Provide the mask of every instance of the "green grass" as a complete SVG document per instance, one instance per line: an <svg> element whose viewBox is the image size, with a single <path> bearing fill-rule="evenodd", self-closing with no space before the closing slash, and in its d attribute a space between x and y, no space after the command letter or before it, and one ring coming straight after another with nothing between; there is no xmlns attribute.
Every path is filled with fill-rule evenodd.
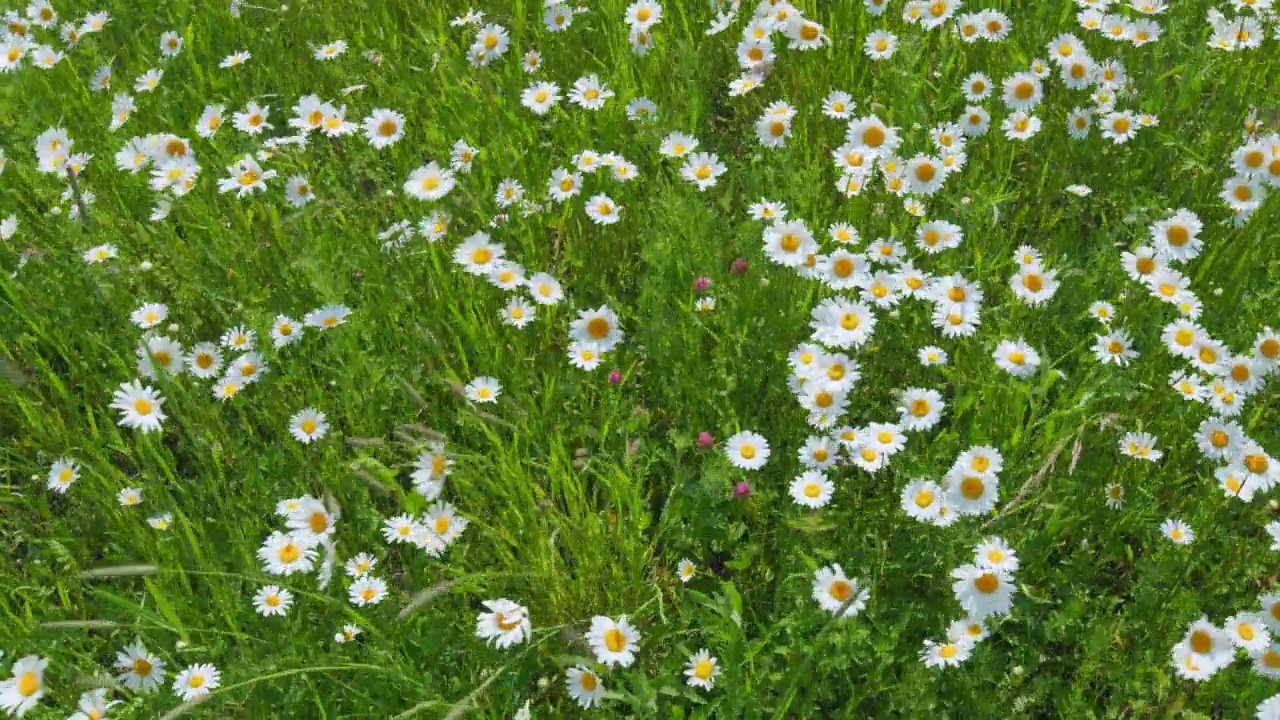
<svg viewBox="0 0 1280 720"><path fill-rule="evenodd" d="M1004 3L1015 29L1004 44L971 44L902 23L900 2L875 19L857 3L801 3L836 42L817 53L784 49L766 86L741 98L725 96L743 23L708 39L706 4L668 2L648 57L630 53L620 0L602 0L561 35L544 30L540 2L491 2L481 9L512 33L509 55L483 71L469 67L458 3L299 2L229 14L224 3L76 3L57 5L64 18L103 8L114 18L47 73L27 66L0 79L1 215L18 214L19 232L0 247L0 575L3 657L49 656L49 695L31 717L64 717L124 645L139 637L174 670L209 661L223 672L223 686L197 715L232 717L508 717L529 697L536 718L579 715L563 684L563 668L592 658L582 638L593 615L630 615L644 636L635 666L601 673L612 696L595 715L617 717L1245 717L1276 688L1241 659L1201 685L1177 678L1168 651L1202 613L1218 623L1273 587L1276 564L1263 527L1277 512L1267 495L1247 505L1223 497L1192 436L1206 409L1175 397L1166 377L1184 364L1161 349L1159 331L1174 312L1124 276L1118 258L1172 208L1188 207L1205 219L1205 252L1184 269L1205 306L1200 324L1238 351L1265 325L1280 326L1275 201L1235 230L1218 195L1249 109L1280 83L1274 38L1243 54L1209 50L1204 0L1179 3L1159 17L1165 37L1138 49L1079 32L1067 3ZM943 341L921 301L906 300L856 356L864 372L846 423L893 421L899 389L937 388L949 405L943 419L874 476L843 465L832 504L814 513L794 505L787 492L808 427L787 386L786 354L809 337L809 310L830 291L768 261L746 206L768 196L815 229L850 221L865 239L911 236L917 223L877 182L859 198L839 197L829 151L843 142L844 126L816 110L834 88L904 131L903 158L927 150L926 129L962 112L961 78L980 69L998 80L1027 66L1057 32L1077 32L1094 56L1121 59L1137 91L1120 106L1158 114L1161 123L1125 145L1067 137L1065 113L1089 98L1049 79L1039 135L1021 144L998 132L1004 106L992 98L993 132L969 142L967 167L927 202L930 215L962 226L963 246L916 262L934 276L959 271L987 292L976 337ZM161 434L117 428L110 394L136 375L131 311L145 301L165 302L185 347L243 323L265 336L273 317L340 302L354 309L345 325L266 355L271 372L226 404L191 376L159 382L170 418ZM540 201L550 172L584 148L622 153L642 174L627 185L590 177L583 198L489 230L530 273L545 269L563 281L568 299L521 331L500 324L504 293L451 264L452 245L488 224L498 181L515 177ZM228 127L206 141L191 131L205 103L268 102L279 135L297 98L312 93L348 106L349 121L385 106L408 116L406 138L381 152L356 135L277 152L267 193L242 200L215 192L226 166L261 143ZM339 503L338 555L373 552L392 595L377 607L350 606L341 569L326 592L310 577L268 578L254 553L280 523L273 504L305 492ZM918 650L961 614L948 575L989 534L1004 536L1022 558L1014 609L961 667L926 669ZM1004 453L999 515L936 529L905 517L897 495L917 475L939 479L959 451L984 443ZM380 537L384 518L425 509L407 479L413 458L439 432L456 464L444 494L472 524L440 560ZM117 171L111 158L128 137L159 131L188 136L203 169L198 187L157 224L145 178ZM31 141L48 126L61 126L94 160L78 182L97 196L84 223L51 213L66 183L36 172ZM540 119L519 105L522 53L534 47L561 88L594 71L618 94L600 113L565 104ZM620 313L627 340L593 373L570 368L563 351L574 310L607 304ZM447 157L459 137L482 149L473 170L441 204L417 203L399 189L412 168ZM655 149L668 131L689 131L730 167L714 189L699 194ZM499 652L472 634L480 601L503 596L529 606L535 634L529 643ZM866 611L836 623L809 597L813 570L836 561L872 589ZM1099 326L1084 312L1092 300L1111 300L1143 355L1128 369L1098 364L1090 349ZM1027 308L1008 291L1015 246L1037 246L1063 283L1047 307ZM763 471L745 474L694 442L701 430L723 439L742 428L765 434L775 453ZM447 240L384 253L375 235L396 220L422 218L437 204L454 218ZM1237 418L1253 438L1280 454L1280 388L1273 379ZM801 108L786 149L761 150L752 127L766 104L781 98ZM110 96L155 65L165 76L121 131L108 132ZM990 362L996 341L1022 336L1042 353L1040 374L1018 382ZM249 599L261 584L280 581L299 597L287 618L257 617ZM703 646L719 658L723 674L708 694L684 686L685 659ZM326 412L333 428L314 446L288 437L289 416L308 405ZM1154 432L1166 457L1154 466L1118 455L1120 429ZM157 695L117 694L125 717L160 717L181 703L167 688ZM497 406L472 406L455 389L478 374L498 377L504 389ZM888 26L903 42L892 60L872 64L858 49L862 36ZM43 487L50 463L67 454L82 463L82 476L65 497ZM625 207L619 225L591 225L581 200L600 190ZM299 211L283 202L285 177L308 175L320 199ZM1166 542L1157 529L1165 517L1183 517L1198 534L1190 547ZM659 121L637 126L622 110L638 94L658 103ZM334 63L314 62L309 46L341 37L352 47ZM174 29L187 41L181 56L159 62L159 33ZM914 353L928 343L948 349L950 366L922 368ZM80 254L104 241L120 248L116 262L86 266ZM695 313L694 279L710 277L717 310ZM110 62L116 74L113 93L90 93L93 71ZM114 494L126 485L144 489L142 507L120 508ZM85 574L98 567L153 565L150 575ZM246 48L254 57L237 71L216 68L222 57ZM1104 485L1124 483L1124 509L1104 508ZM356 645L331 639L344 622L365 630ZM688 585L674 575L682 556L700 566ZM153 531L146 516L172 511L170 531ZM1084 200L1063 192L1073 182L1095 189ZM745 501L731 494L744 478L755 492Z"/></svg>

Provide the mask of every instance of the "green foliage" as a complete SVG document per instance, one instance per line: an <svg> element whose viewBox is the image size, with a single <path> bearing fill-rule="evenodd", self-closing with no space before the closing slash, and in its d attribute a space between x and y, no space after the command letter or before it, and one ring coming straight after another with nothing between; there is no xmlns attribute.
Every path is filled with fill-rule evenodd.
<svg viewBox="0 0 1280 720"><path fill-rule="evenodd" d="M1280 83L1273 39L1256 51L1224 54L1205 46L1207 1L1181 2L1159 17L1165 37L1139 49L1085 34L1091 53L1123 62L1137 92L1122 103L1161 119L1126 145L1067 137L1064 116L1086 96L1049 82L1041 133L1023 144L993 132L970 143L967 166L928 202L929 214L963 227L962 247L917 263L935 276L959 271L987 292L977 337L943 342L920 301L881 314L847 423L893 421L901 389L937 388L948 403L943 421L874 475L841 465L829 507L804 511L787 494L808 428L787 384L786 354L810 337L809 311L828 291L768 261L746 207L767 196L816 228L850 221L865 239L912 236L917 223L878 185L848 200L835 193L830 151L843 142L845 125L816 111L831 88L852 92L859 109L904 129L903 157L927 151L926 130L963 112L962 77L982 70L998 80L1027 66L1057 32L1079 32L1067 3L1007 3L1015 31L1006 43L965 45L951 31L925 32L902 23L897 5L876 19L856 3L800 3L835 42L813 53L784 49L762 89L727 98L741 24L708 38L706 4L668 1L652 53L638 58L627 45L621 0L600 0L561 35L545 30L540 2L489 3L483 10L512 33L509 55L479 71L466 60L472 32L447 23L466 8L451 2L247 4L234 20L223 3L172 2L87 5L60 3L64 18L107 9L114 19L48 72L26 67L0 82L0 142L7 154L0 214L17 213L19 233L0 248L0 569L0 642L7 660L32 653L51 658L42 717L64 716L124 645L140 637L175 670L199 661L218 665L224 683L202 712L231 717L426 717L455 712L507 718L529 697L536 718L578 714L562 683L565 666L594 663L583 637L593 615L628 615L644 635L635 666L603 672L607 716L696 718L1027 717L1244 717L1275 689L1240 661L1202 685L1177 678L1168 655L1191 621L1249 610L1276 581L1264 525L1276 515L1276 501L1224 499L1191 435L1207 411L1175 397L1166 378L1183 365L1160 347L1171 310L1124 277L1117 258L1172 208L1188 207L1205 219L1206 251L1186 269L1213 336L1242 351L1263 325L1279 326L1274 201L1236 230L1217 196L1247 113ZM499 322L504 292L453 267L450 248L491 221L497 183L515 177L539 200L549 174L585 147L625 155L641 172L632 183L587 179L624 207L619 225L592 225L577 199L488 229L529 272L548 271L564 282L567 298L520 331ZM136 375L134 307L163 301L186 347L241 324L257 330L270 372L225 404L192 376L157 382L170 418L161 434L118 428L111 392ZM296 99L312 93L349 106L348 121L385 106L408 117L406 138L377 152L359 134L275 151L268 191L242 200L215 192L224 167L262 143L226 126L210 141L191 131L205 104L267 103L279 135ZM392 596L366 609L348 604L341 570L326 592L312 578L269 578L254 553L279 522L275 502L307 493L339 504L338 554L374 553ZM961 615L948 574L989 534L1006 538L1022 560L1014 608L962 667L925 668L918 651ZM908 519L898 505L901 488L914 477L940 478L959 451L982 443L1004 453L1000 513L940 529ZM444 493L472 525L440 560L381 538L385 518L427 508L407 479L415 456L442 436L455 463ZM189 138L203 170L197 189L155 223L145 177L114 170L112 157L127 137L167 131ZM459 137L482 151L441 206L452 216L447 240L383 251L377 232L430 211L400 190L409 172L432 159L444 164ZM564 105L538 118L519 105L521 53L535 48L561 88L594 71L618 94L600 113ZM78 181L96 196L86 222L69 220L61 180L35 171L31 141L57 125L95 159ZM579 308L614 308L628 337L594 373L566 362L567 327ZM691 132L730 168L713 189L697 193L655 149L669 131ZM504 596L531 608L532 641L501 652L473 634L481 601ZM872 589L865 612L836 622L810 598L813 570L835 562ZM109 94L89 91L93 71L111 63L119 89L153 65L166 73L121 131L108 132ZM1015 247L1036 246L1063 283L1047 307L1029 309L1008 291ZM1093 300L1112 301L1142 356L1129 368L1098 364L1090 351L1098 326L1084 311ZM265 337L273 317L340 302L354 309L346 324L275 351ZM744 473L695 441L703 430L722 440L742 428L766 435L774 454L762 472ZM1280 393L1274 380L1251 399L1238 421L1274 455L1280 451ZM754 119L780 98L801 108L786 148L766 151L754 140ZM1039 376L1017 382L990 361L996 341L1023 336L1044 358ZM298 597L287 618L260 618L249 601L260 585L281 579ZM290 438L289 417L307 405L325 411L333 428L316 445ZM707 647L723 672L710 693L688 688L682 674L689 655ZM1166 456L1154 466L1118 454L1122 429L1155 433ZM159 717L179 704L169 691L146 697L119 693L127 717ZM874 64L860 52L861 37L886 26L901 36L897 56ZM65 496L44 489L50 463L66 455L81 463L81 477ZM456 389L479 374L502 381L497 406L471 405ZM283 202L283 178L305 173L319 198L300 210ZM1165 542L1157 527L1167 516L1184 518L1198 534L1190 547ZM642 94L658 103L656 123L627 121L624 104ZM352 47L334 62L313 61L311 46L341 37ZM176 29L187 43L178 58L158 60L158 36ZM117 261L86 266L83 251L107 241L121 250ZM915 352L928 343L947 348L949 366L921 367ZM711 278L715 312L695 312L697 277ZM1124 508L1104 508L1104 485L1124 484ZM221 58L246 48L254 55L242 68L218 69ZM142 507L119 507L116 492L142 487ZM365 631L352 645L332 639L346 622ZM171 511L173 528L158 533L145 517ZM687 585L674 572L685 556L699 567ZM1083 200L1063 192L1073 182L1095 189ZM733 486L746 479L753 494L735 500Z"/></svg>

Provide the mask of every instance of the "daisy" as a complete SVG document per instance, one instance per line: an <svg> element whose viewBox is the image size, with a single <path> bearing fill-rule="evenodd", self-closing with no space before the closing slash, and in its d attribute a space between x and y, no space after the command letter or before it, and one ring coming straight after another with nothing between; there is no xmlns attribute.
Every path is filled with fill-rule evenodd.
<svg viewBox="0 0 1280 720"><path fill-rule="evenodd" d="M165 662L148 651L142 643L139 641L125 647L117 653L114 667L123 671L115 677L122 684L131 691L142 693L155 692L166 677Z"/></svg>
<svg viewBox="0 0 1280 720"><path fill-rule="evenodd" d="M140 92L152 92L159 84L163 75L163 70L154 67L135 79L135 91ZM41 62L38 54L37 57L37 64L43 66L51 65L57 62L56 58L52 63ZM61 57L59 53L58 60Z"/></svg>
<svg viewBox="0 0 1280 720"><path fill-rule="evenodd" d="M345 305L328 305L308 313L303 317L306 325L320 329L325 330L344 324L345 319L351 312Z"/></svg>
<svg viewBox="0 0 1280 720"><path fill-rule="evenodd" d="M172 513L165 512L148 518L148 524L154 529L161 531L165 531L171 526L173 518Z"/></svg>
<svg viewBox="0 0 1280 720"><path fill-rule="evenodd" d="M1113 111L1108 113L1102 118L1100 127L1102 136L1117 144L1124 144L1134 137L1139 127L1133 114L1128 111L1119 112Z"/></svg>
<svg viewBox="0 0 1280 720"><path fill-rule="evenodd" d="M581 173L571 172L563 168L558 168L552 172L548 185L548 194L554 202L563 202L581 192L582 178Z"/></svg>
<svg viewBox="0 0 1280 720"><path fill-rule="evenodd" d="M135 380L120 385L114 394L110 407L119 411L122 416L118 422L120 426L138 429L145 433L160 430L162 421L167 418L162 409L164 399L157 391Z"/></svg>
<svg viewBox="0 0 1280 720"><path fill-rule="evenodd" d="M286 185L286 199L288 203L294 207L302 207L315 199L310 181L305 176L299 175L295 175L290 178Z"/></svg>
<svg viewBox="0 0 1280 720"><path fill-rule="evenodd" d="M718 156L712 153L695 153L688 156L686 163L679 172L683 178L696 185L701 192L715 185L718 177L725 172L726 166L718 160Z"/></svg>
<svg viewBox="0 0 1280 720"><path fill-rule="evenodd" d="M216 667L210 664L195 664L186 668L176 675L173 685L173 691L185 702L190 702L205 697L220 684L220 673Z"/></svg>
<svg viewBox="0 0 1280 720"><path fill-rule="evenodd" d="M1105 498L1105 506L1111 509L1118 509L1122 507L1124 502L1124 490L1123 486L1117 483L1110 483L1104 488Z"/></svg>
<svg viewBox="0 0 1280 720"><path fill-rule="evenodd" d="M870 33L865 39L863 45L864 53L873 61L885 60L891 58L896 51L898 38L891 32L884 30L877 30Z"/></svg>
<svg viewBox="0 0 1280 720"><path fill-rule="evenodd" d="M404 125L405 119L403 115L389 109L381 108L372 111L361 123L369 143L376 149L381 149L397 143L404 136Z"/></svg>
<svg viewBox="0 0 1280 720"><path fill-rule="evenodd" d="M1223 631L1232 644L1250 654L1260 653L1267 649L1271 643L1270 633L1262 618L1257 613L1241 613L1228 618L1224 623Z"/></svg>
<svg viewBox="0 0 1280 720"><path fill-rule="evenodd" d="M659 148L659 153L664 156L674 158L680 158L695 150L698 146L698 140L692 136L682 133L674 132L667 135L664 139Z"/></svg>
<svg viewBox="0 0 1280 720"><path fill-rule="evenodd" d="M614 93L601 83L597 75L591 74L580 78L574 82L568 94L569 101L589 110L598 110L603 108L607 99L613 97Z"/></svg>
<svg viewBox="0 0 1280 720"><path fill-rule="evenodd" d="M308 444L323 437L327 433L328 427L325 414L309 407L295 414L290 420L289 433L302 444Z"/></svg>
<svg viewBox="0 0 1280 720"><path fill-rule="evenodd" d="M850 118L851 114L855 107L852 97L849 93L837 90L833 90L826 97L823 102L823 114L828 117L833 119L846 120Z"/></svg>
<svg viewBox="0 0 1280 720"><path fill-rule="evenodd" d="M547 273L539 272L531 276L527 283L531 296L535 303L542 305L556 305L563 297L563 290L558 280Z"/></svg>
<svg viewBox="0 0 1280 720"><path fill-rule="evenodd" d="M964 642L950 642L940 643L930 640L926 640L920 655L921 659L925 666L931 668L948 667L961 664L970 657L972 650L972 645Z"/></svg>
<svg viewBox="0 0 1280 720"><path fill-rule="evenodd" d="M967 613L976 618L983 619L993 615L1007 615L1012 607L1013 580L1011 574L1004 570L968 565L964 565L952 571L951 576L956 579L952 586L957 600Z"/></svg>
<svg viewBox="0 0 1280 720"><path fill-rule="evenodd" d="M1030 115L1024 111L1017 111L1006 117L1001 124L1007 138L1014 140L1026 140L1038 133L1042 122L1036 117Z"/></svg>
<svg viewBox="0 0 1280 720"><path fill-rule="evenodd" d="M345 572L349 577L358 578L368 574L376 566L377 562L376 558L368 554L362 552L353 557L348 560L344 567Z"/></svg>
<svg viewBox="0 0 1280 720"><path fill-rule="evenodd" d="M0 708L13 715L20 717L36 706L45 693L44 676L49 660L35 655L28 655L16 661L12 667L13 677L0 682Z"/></svg>
<svg viewBox="0 0 1280 720"><path fill-rule="evenodd" d="M78 701L78 712L68 717L68 720L100 720L106 716L109 709L121 703L117 701L107 701L108 688L98 688L82 693Z"/></svg>
<svg viewBox="0 0 1280 720"><path fill-rule="evenodd" d="M605 664L610 667L617 665L628 668L634 661L640 635L628 622L624 614L617 621L605 616L596 616L592 618L591 630L586 634L586 639L596 656L597 662Z"/></svg>
<svg viewBox="0 0 1280 720"><path fill-rule="evenodd" d="M553 82L537 82L523 90L520 97L521 104L537 115L545 115L560 101L559 86Z"/></svg>
<svg viewBox="0 0 1280 720"><path fill-rule="evenodd" d="M458 515L451 504L436 501L429 509L424 520L424 526L429 530L430 538L440 542L443 546L453 542L464 532L469 523L466 519Z"/></svg>
<svg viewBox="0 0 1280 720"><path fill-rule="evenodd" d="M948 356L944 349L935 346L926 346L917 351L917 356L921 364L927 366L947 365L948 361Z"/></svg>
<svg viewBox="0 0 1280 720"><path fill-rule="evenodd" d="M908 516L914 519L929 522L934 522L939 518L944 502L944 491L935 483L928 480L916 479L903 488L900 498L901 506Z"/></svg>
<svg viewBox="0 0 1280 720"><path fill-rule="evenodd" d="M566 687L569 694L582 708L587 709L599 704L605 692L603 685L596 674L591 670L581 666L576 666L566 670Z"/></svg>
<svg viewBox="0 0 1280 720"><path fill-rule="evenodd" d="M79 469L78 464L73 458L65 457L54 462L51 466L47 476L47 487L51 490L60 494L65 494L73 483L79 478Z"/></svg>
<svg viewBox="0 0 1280 720"><path fill-rule="evenodd" d="M229 68L242 66L246 61L252 57L251 53L247 51L239 51L224 58L219 65L220 68Z"/></svg>
<svg viewBox="0 0 1280 720"><path fill-rule="evenodd" d="M1131 347L1132 342L1127 332L1121 328L1108 333L1095 336L1094 353L1099 362L1115 364L1121 366L1126 366L1134 358L1138 357L1138 353Z"/></svg>
<svg viewBox="0 0 1280 720"><path fill-rule="evenodd" d="M1191 528L1185 523L1180 520L1170 518L1163 522L1160 527L1161 533L1167 538L1176 544L1183 545L1190 544L1194 539L1195 535Z"/></svg>
<svg viewBox="0 0 1280 720"><path fill-rule="evenodd" d="M287 576L297 572L307 573L314 569L314 562L317 554L315 549L306 545L292 535L276 531L267 538L257 553L264 566L264 570L270 574Z"/></svg>
<svg viewBox="0 0 1280 720"><path fill-rule="evenodd" d="M839 563L817 569L812 584L812 595L822 608L842 618L849 618L855 616L864 609L869 595L869 589L860 587L856 579L847 578Z"/></svg>
<svg viewBox="0 0 1280 720"><path fill-rule="evenodd" d="M748 470L758 470L765 465L770 455L770 448L767 439L756 433L744 430L737 433L727 439L725 443L725 452L729 462L739 469Z"/></svg>
<svg viewBox="0 0 1280 720"><path fill-rule="evenodd" d="M351 585L348 591L349 600L354 606L361 607L378 604L386 597L387 587L385 581L375 576L365 575L355 580Z"/></svg>
<svg viewBox="0 0 1280 720"><path fill-rule="evenodd" d="M1000 537L993 536L985 539L974 548L974 564L980 567L1006 571L1014 574L1019 568L1020 564L1015 551Z"/></svg>
<svg viewBox="0 0 1280 720"><path fill-rule="evenodd" d="M150 329L162 323L167 317L167 308L164 304L156 303L148 303L143 305L131 313L130 319L134 324L143 329Z"/></svg>
<svg viewBox="0 0 1280 720"><path fill-rule="evenodd" d="M993 355L996 366L1016 377L1025 378L1033 376L1038 370L1040 359L1037 351L1020 338L1012 341L1001 341L997 346Z"/></svg>
<svg viewBox="0 0 1280 720"><path fill-rule="evenodd" d="M293 603L293 596L290 591L275 585L267 585L258 590L253 597L253 605L256 612L264 617L285 615Z"/></svg>
<svg viewBox="0 0 1280 720"><path fill-rule="evenodd" d="M834 486L820 471L810 470L803 473L794 480L790 487L791 498L798 504L813 509L821 508L829 502L834 491Z"/></svg>
<svg viewBox="0 0 1280 720"><path fill-rule="evenodd" d="M431 201L442 199L453 189L456 183L453 174L450 170L442 168L433 161L412 171L403 186L405 193L418 200Z"/></svg>
<svg viewBox="0 0 1280 720"><path fill-rule="evenodd" d="M141 504L142 500L142 491L137 488L127 487L120 490L117 494L117 500L120 505L124 507L129 507Z"/></svg>
<svg viewBox="0 0 1280 720"><path fill-rule="evenodd" d="M586 204L586 211L589 218L598 225L610 225L618 222L623 208L615 203L608 195L598 194L591 197Z"/></svg>
<svg viewBox="0 0 1280 720"><path fill-rule="evenodd" d="M346 643L353 642L357 636L361 634L362 630L358 626L351 624L345 624L340 632L335 633L334 640L340 643Z"/></svg>
<svg viewBox="0 0 1280 720"><path fill-rule="evenodd" d="M599 352L611 352L625 337L619 326L619 320L615 312L605 304L596 309L580 311L577 318L571 322L569 332L571 339L582 344L593 344Z"/></svg>
<svg viewBox="0 0 1280 720"><path fill-rule="evenodd" d="M696 573L696 567L691 560L684 558L679 561L677 565L677 574L682 583L686 583L693 579Z"/></svg>
<svg viewBox="0 0 1280 720"><path fill-rule="evenodd" d="M83 260L88 264L99 264L107 261L107 260L116 258L118 254L117 248L113 245L109 244L103 244L91 248L84 253Z"/></svg>
<svg viewBox="0 0 1280 720"><path fill-rule="evenodd" d="M718 660L705 649L701 649L689 657L684 674L690 687L695 687L705 690L711 690L719 674Z"/></svg>
<svg viewBox="0 0 1280 720"><path fill-rule="evenodd" d="M478 613L476 624L476 636L499 648L504 649L526 641L531 635L531 626L527 608L509 600L500 599L481 602L488 612Z"/></svg>
<svg viewBox="0 0 1280 720"><path fill-rule="evenodd" d="M1155 449L1156 437L1147 433L1129 432L1120 440L1120 448L1123 455L1154 462L1159 460L1164 454L1160 451Z"/></svg>
<svg viewBox="0 0 1280 720"><path fill-rule="evenodd" d="M346 51L347 47L347 43L342 40L338 40L316 47L314 51L314 59L323 61L335 59Z"/></svg>
<svg viewBox="0 0 1280 720"><path fill-rule="evenodd" d="M219 180L218 185L220 193L235 191L238 198L265 189L265 181L276 177L276 170L264 170L254 157L246 155L234 164L227 167L229 177Z"/></svg>
<svg viewBox="0 0 1280 720"><path fill-rule="evenodd" d="M475 378L465 386L466 397L473 402L480 403L495 403L501 391L500 383L494 378L487 376L483 376Z"/></svg>

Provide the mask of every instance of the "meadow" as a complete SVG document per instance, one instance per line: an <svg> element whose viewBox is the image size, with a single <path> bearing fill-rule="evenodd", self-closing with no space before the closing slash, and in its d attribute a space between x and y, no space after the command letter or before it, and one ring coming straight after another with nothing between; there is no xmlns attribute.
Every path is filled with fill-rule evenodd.
<svg viewBox="0 0 1280 720"><path fill-rule="evenodd" d="M0 73L0 711L29 718L279 717L1048 718L1280 718L1280 502L1280 251L1274 190L1280 183L1280 31L1270 0L1011 2L674 2L404 2L38 2L6 6Z"/></svg>

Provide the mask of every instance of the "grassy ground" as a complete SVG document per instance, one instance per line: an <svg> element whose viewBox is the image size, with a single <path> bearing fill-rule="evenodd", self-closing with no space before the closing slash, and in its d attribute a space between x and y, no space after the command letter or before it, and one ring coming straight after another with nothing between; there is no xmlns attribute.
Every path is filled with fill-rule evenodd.
<svg viewBox="0 0 1280 720"><path fill-rule="evenodd" d="M57 5L64 18L107 9L113 20L47 72L28 67L0 79L0 141L9 159L0 190L0 216L16 213L20 229L0 247L0 543L4 543L1 646L8 658L49 656L49 693L34 717L64 716L122 646L140 637L175 670L198 661L218 665L224 685L197 714L231 717L434 717L455 708L482 717L508 717L529 697L536 718L579 714L564 689L563 668L591 658L582 638L593 615L629 615L644 634L636 666L601 674L613 697L596 714L643 717L1244 717L1276 688L1241 660L1200 685L1176 677L1168 653L1193 620L1250 610L1276 580L1265 526L1277 509L1266 495L1248 505L1223 497L1192 435L1208 410L1177 398L1166 379L1183 364L1162 349L1159 334L1174 312L1124 276L1118 257L1172 208L1188 207L1205 219L1205 253L1186 268L1213 336L1242 351L1264 325L1279 326L1274 201L1236 230L1217 196L1248 115L1280 81L1275 41L1241 54L1210 50L1204 0L1181 2L1159 17L1165 37L1139 49L1081 33L1067 3L1004 3L1015 28L1004 44L972 44L902 23L899 2L878 19L856 4L802 4L836 42L817 53L783 49L766 86L741 98L725 96L744 17L719 37L702 35L713 13L701 3L669 3L648 57L631 54L619 0L601 0L561 35L545 31L537 2L489 3L481 9L512 33L508 57L479 71L465 57L473 31L449 27L456 3L300 2L228 13L224 3ZM1049 81L1040 134L1023 144L994 131L969 143L967 167L928 203L930 215L962 226L962 247L916 263L936 276L959 271L987 291L978 335L944 342L918 300L881 315L846 422L892 421L900 388L937 388L949 404L944 419L874 476L843 465L832 504L816 513L793 505L787 492L808 427L787 386L787 353L809 338L809 311L829 291L769 262L746 206L768 196L817 228L850 221L865 238L911 237L918 222L878 186L850 200L837 195L830 156L846 126L817 112L823 96L838 88L904 131L903 158L927 150L926 129L962 113L961 78L980 70L998 80L1025 68L1057 32L1078 32L1095 56L1121 59L1137 92L1121 104L1160 118L1126 145L1067 137L1064 116L1088 97ZM117 428L111 392L136 375L131 311L145 301L165 302L186 346L244 323L264 337L274 317L341 302L354 310L346 324L266 355L270 373L226 404L191 376L159 382L170 418L161 434ZM451 247L489 222L498 181L515 177L538 199L551 172L584 148L620 153L640 168L637 182L587 181L625 207L619 225L593 226L576 200L489 230L524 267L560 277L568 298L521 331L500 324L504 292L452 265ZM282 150L266 164L280 173L264 194L241 200L215 192L224 167L262 143L228 127L208 141L190 131L206 103L269 102L277 135L297 98L312 93L349 105L349 121L384 106L408 117L405 139L377 152L358 135ZM392 592L379 606L352 607L341 571L325 592L312 577L268 578L254 553L279 522L273 504L306 493L340 504L338 556L372 552ZM987 534L1005 537L1022 558L1014 609L959 668L926 669L917 653L960 615L948 575ZM909 519L899 507L899 490L914 476L940 478L958 451L984 443L1005 454L999 515L936 529ZM442 559L381 539L385 518L426 508L407 482L411 461L440 432L455 463L445 494L472 524ZM459 137L482 149L473 170L441 204L454 218L446 241L383 252L378 231L429 211L399 189L412 168L447 157ZM124 139L156 131L190 137L204 173L163 223L148 220L156 194L111 162ZM95 158L78 182L97 197L84 224L52 212L66 183L35 171L33 140L58 125ZM599 114L564 105L541 119L519 106L520 54L542 52L540 77L568 85L594 71L618 94ZM627 340L593 373L570 368L563 351L575 310L607 304L619 312ZM872 589L859 617L834 624L810 597L812 571L836 561ZM534 630L530 643L497 651L473 635L479 601L503 596L529 606ZM690 132L730 167L714 189L699 194L655 149L674 130ZM1049 305L1030 309L1008 291L1015 246L1034 244L1063 281ZM1097 363L1091 349L1098 326L1085 312L1093 300L1113 301L1142 356L1127 369ZM110 95L88 90L94 70L110 62L118 92L153 65L166 73L123 129L109 133ZM775 451L764 470L745 474L694 441L703 430L721 440L742 428L765 434ZM1255 440L1280 453L1280 393L1274 379L1237 418ZM802 108L785 150L761 150L752 127L766 104L782 98ZM1023 336L1045 360L1037 377L1017 382L990 362L997 340ZM284 619L256 616L249 598L270 579L293 589L298 602ZM684 686L685 659L703 646L718 657L723 673L709 694ZM309 446L288 436L289 417L307 405L328 413L330 435ZM1154 465L1119 456L1121 429L1155 433L1166 456ZM170 691L125 699L111 714L153 718L181 705ZM858 50L862 36L887 26L903 41L893 59L873 64ZM65 455L81 462L81 477L65 496L43 487L50 463ZM482 374L500 379L503 393L495 406L472 405L455 388ZM283 179L298 172L309 176L319 200L298 211L283 202ZM1158 527L1168 516L1186 519L1198 536L1189 547L1166 542ZM656 123L631 123L622 107L639 94L658 103ZM315 62L310 45L342 38L352 47L335 62ZM178 58L158 60L159 34L173 29L186 40ZM80 255L100 242L120 248L116 262L86 266ZM948 349L948 367L921 367L915 351L930 343ZM716 311L695 313L697 277L711 278ZM114 496L124 486L143 488L142 507L119 507ZM238 70L216 68L222 57L246 48L254 57ZM1103 487L1123 483L1125 507L1106 509ZM344 622L363 628L359 643L333 642ZM154 567L140 576L88 571L134 564ZM674 573L684 556L700 568L686 585ZM145 518L171 511L173 528L157 533ZM1095 189L1086 199L1063 192L1073 182ZM745 478L753 495L735 500L731 488ZM1007 113L995 98L985 103L997 122Z"/></svg>

